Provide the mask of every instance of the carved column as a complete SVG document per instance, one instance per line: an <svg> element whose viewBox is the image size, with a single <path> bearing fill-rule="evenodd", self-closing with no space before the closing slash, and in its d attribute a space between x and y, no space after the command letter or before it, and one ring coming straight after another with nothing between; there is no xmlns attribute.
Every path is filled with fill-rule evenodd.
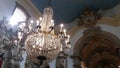
<svg viewBox="0 0 120 68"><path fill-rule="evenodd" d="M82 68L81 65L80 61L81 62L82 61L81 57L76 55L72 55L71 57L73 60L73 68Z"/></svg>
<svg viewBox="0 0 120 68"><path fill-rule="evenodd" d="M69 55L65 54L63 51L59 53L56 60L56 68L67 68L67 56Z"/></svg>

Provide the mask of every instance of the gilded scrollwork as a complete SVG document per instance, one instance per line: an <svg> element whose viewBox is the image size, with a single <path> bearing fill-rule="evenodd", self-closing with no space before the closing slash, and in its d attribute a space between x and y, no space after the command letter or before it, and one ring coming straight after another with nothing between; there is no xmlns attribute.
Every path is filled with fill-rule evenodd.
<svg viewBox="0 0 120 68"><path fill-rule="evenodd" d="M78 19L78 25L83 25L87 28L90 28L95 26L97 22L96 22L99 18L100 20L100 15L96 12L95 11L91 11L91 10L87 8L88 9L84 9L86 10L82 13Z"/></svg>

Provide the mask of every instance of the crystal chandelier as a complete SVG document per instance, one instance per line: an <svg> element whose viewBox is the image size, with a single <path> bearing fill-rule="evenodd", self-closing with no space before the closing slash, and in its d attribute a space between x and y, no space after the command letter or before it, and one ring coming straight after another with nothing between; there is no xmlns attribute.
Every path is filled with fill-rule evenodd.
<svg viewBox="0 0 120 68"><path fill-rule="evenodd" d="M68 36L65 29L63 29L63 26L65 25L61 24L60 27L60 32L59 34L55 34L54 31L54 20L52 19L53 15L53 9L50 7L48 7L44 9L43 17L40 17L39 20L36 21L36 26L35 30L34 28L32 28L33 21L30 22L28 28L25 29L27 34L26 40L25 41L25 45L26 51L30 60L35 63L39 63L42 64L44 62L50 62L54 59L55 59L59 52L63 51L70 48L71 47L69 39L70 39L70 38L69 34Z"/></svg>

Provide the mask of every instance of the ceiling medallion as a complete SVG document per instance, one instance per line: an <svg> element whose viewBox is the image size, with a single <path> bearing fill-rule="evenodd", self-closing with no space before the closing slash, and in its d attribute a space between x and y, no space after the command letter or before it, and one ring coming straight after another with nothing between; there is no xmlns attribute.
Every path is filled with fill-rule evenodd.
<svg viewBox="0 0 120 68"><path fill-rule="evenodd" d="M100 27L95 25L97 24L97 22L101 17L98 13L98 12L93 11L88 8L84 10L86 11L83 12L83 15L82 13L78 19L77 18L79 27L80 25L84 25L86 29L84 32L85 34L89 34L91 31L92 33L95 32L100 31Z"/></svg>

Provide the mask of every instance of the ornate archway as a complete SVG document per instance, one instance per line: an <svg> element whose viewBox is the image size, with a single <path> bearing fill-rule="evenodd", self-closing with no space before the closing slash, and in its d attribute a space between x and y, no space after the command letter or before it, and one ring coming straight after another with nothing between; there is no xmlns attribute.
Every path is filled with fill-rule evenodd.
<svg viewBox="0 0 120 68"><path fill-rule="evenodd" d="M104 31L98 30L94 30L96 31L92 31L88 33L85 33L77 42L74 48L73 56L74 58L74 66L75 64L74 68L78 68L76 67L80 66L80 62L82 61L87 68L98 68L98 66L102 68L104 68L112 66L117 67L119 64L120 66L120 59L117 53L116 49L119 48L120 48L120 39L119 39L114 35L111 33ZM77 59L76 58L77 55ZM77 62L75 61L77 60Z"/></svg>

